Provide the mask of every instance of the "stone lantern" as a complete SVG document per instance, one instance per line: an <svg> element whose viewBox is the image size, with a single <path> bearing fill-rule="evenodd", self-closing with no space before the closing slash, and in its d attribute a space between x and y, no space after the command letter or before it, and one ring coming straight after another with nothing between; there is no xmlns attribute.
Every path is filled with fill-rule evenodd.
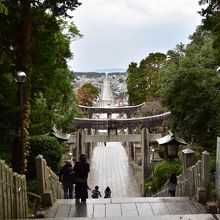
<svg viewBox="0 0 220 220"><path fill-rule="evenodd" d="M177 158L178 156L178 149L179 145L186 145L187 143L182 139L175 137L175 135L170 131L169 130L169 134L159 139L157 139L157 143L158 141L159 145L161 145L165 147L165 150L166 158L170 159L173 158Z"/></svg>

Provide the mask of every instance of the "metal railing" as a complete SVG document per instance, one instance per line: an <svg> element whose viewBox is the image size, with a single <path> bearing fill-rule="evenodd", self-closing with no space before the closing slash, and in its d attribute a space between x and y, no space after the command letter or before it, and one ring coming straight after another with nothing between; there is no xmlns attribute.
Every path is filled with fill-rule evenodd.
<svg viewBox="0 0 220 220"><path fill-rule="evenodd" d="M201 174L196 174L198 175L195 175L182 181L178 181L177 187L176 190L176 196L190 196L195 195L197 186L198 187L201 187L203 182L202 177L201 179ZM170 189L166 188L165 189L151 196L153 197L157 197L161 195L164 196L169 196L169 190ZM198 184L195 184L195 179L198 179ZM185 185L187 185L187 190L185 186ZM188 184L189 182L193 184Z"/></svg>

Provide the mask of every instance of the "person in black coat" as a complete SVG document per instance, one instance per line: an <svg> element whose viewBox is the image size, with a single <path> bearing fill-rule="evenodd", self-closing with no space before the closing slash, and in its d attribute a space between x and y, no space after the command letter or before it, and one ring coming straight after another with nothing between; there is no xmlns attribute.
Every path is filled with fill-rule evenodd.
<svg viewBox="0 0 220 220"><path fill-rule="evenodd" d="M105 194L104 198L111 198L111 190L109 186L107 186L105 190Z"/></svg>
<svg viewBox="0 0 220 220"><path fill-rule="evenodd" d="M59 181L62 182L63 187L64 191L64 199L72 199L73 197L73 188L72 179L71 179L72 177L73 169L71 161L67 161L65 165L60 169L59 177Z"/></svg>
<svg viewBox="0 0 220 220"><path fill-rule="evenodd" d="M172 173L169 180L167 184L169 193L171 197L175 197L175 195L177 184L177 178L176 173Z"/></svg>
<svg viewBox="0 0 220 220"><path fill-rule="evenodd" d="M87 182L88 174L90 171L90 166L88 162L85 154L81 154L79 159L80 160L75 163L73 170L75 173L75 182L76 180L75 186L75 190L76 202L79 202L79 199L81 199L81 202L86 202L86 200L88 197L88 186Z"/></svg>

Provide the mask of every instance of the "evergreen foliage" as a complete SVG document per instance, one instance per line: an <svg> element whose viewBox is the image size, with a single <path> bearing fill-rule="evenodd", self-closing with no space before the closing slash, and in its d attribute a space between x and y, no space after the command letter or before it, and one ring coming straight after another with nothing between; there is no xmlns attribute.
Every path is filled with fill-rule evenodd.
<svg viewBox="0 0 220 220"><path fill-rule="evenodd" d="M76 105L76 100L73 92L72 83L74 79L74 74L68 69L67 60L71 58L72 54L70 50L70 41L82 37L75 24L64 21L63 17L71 17L69 13L81 4L77 0L47 1L6 1L2 0L0 4L0 48L1 52L0 57L0 108L1 112L0 119L0 131L1 135L0 140L0 150L1 158L7 159L11 158L11 153L15 156L17 151L21 152L22 140L18 140L18 128L21 124L18 120L22 120L23 128L23 144L25 151L25 155L28 156L29 135L35 135L47 133L56 122L61 126L66 126L78 112ZM16 71L23 71L27 74L27 79L24 85L23 103L24 109L23 119L19 119L17 113L19 109L19 96L18 85L15 81Z"/></svg>
<svg viewBox="0 0 220 220"><path fill-rule="evenodd" d="M28 170L27 174L29 178L35 178L36 176L36 158L39 154L43 155L44 159L47 161L47 165L56 173L58 174L59 169L62 156L65 150L64 145L59 143L59 142L56 137L52 137L45 135L37 135L39 136L34 136L30 138L30 146L31 148L29 158Z"/></svg>
<svg viewBox="0 0 220 220"><path fill-rule="evenodd" d="M201 16L203 16L203 26L204 30L207 30L212 32L213 36L213 42L212 47L214 51L214 53L218 61L218 65L220 62L220 2L217 0L208 0L210 1L204 0L200 0L199 3L200 5L204 5L205 8L201 8L203 9L200 11Z"/></svg>
<svg viewBox="0 0 220 220"><path fill-rule="evenodd" d="M127 72L128 72L127 83L128 92L129 98L129 104L132 105L136 105L142 103L146 101L157 100L159 96L158 92L160 87L159 80L159 70L161 69L166 58L166 55L158 52L159 53L150 53L149 56L144 59L142 59L139 65L139 67L137 63L133 62L130 63Z"/></svg>
<svg viewBox="0 0 220 220"><path fill-rule="evenodd" d="M180 160L174 160L172 161L164 161L160 163L156 164L151 175L145 182L145 192L149 193L149 188L152 193L153 193L157 192L166 182L169 178L171 174L172 173L176 173L178 176L182 171L182 165Z"/></svg>
<svg viewBox="0 0 220 220"><path fill-rule="evenodd" d="M216 66L217 62L211 46L213 41L212 36L209 32L205 31L198 27L195 33L190 37L191 41L183 50L183 47L178 47L174 50L168 52L169 58L160 72L161 74L161 81L160 98L163 104L172 112L171 117L171 127L174 132L178 133L188 141L190 141L192 136L194 136L194 141L201 144L205 147L215 146L216 138L220 130L220 120L218 110L220 106L219 87L219 78L216 73Z"/></svg>

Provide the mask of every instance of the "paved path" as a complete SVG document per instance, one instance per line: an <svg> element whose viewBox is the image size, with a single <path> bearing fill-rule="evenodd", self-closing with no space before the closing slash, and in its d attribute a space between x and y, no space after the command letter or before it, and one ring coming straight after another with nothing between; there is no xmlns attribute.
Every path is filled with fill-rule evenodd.
<svg viewBox="0 0 220 220"><path fill-rule="evenodd" d="M76 204L74 200L57 200L53 206L48 210L47 215L48 218L71 218L84 217L89 219L93 218L97 219L118 219L122 218L131 220L132 219L149 219L154 220L158 219L162 220L184 220L214 220L215 218L211 215L205 215L205 209L201 206L193 199L185 197L172 197L164 198L156 197L152 198L142 197L143 198L137 197L139 198L132 198L98 199L89 199L86 203L82 203Z"/></svg>
<svg viewBox="0 0 220 220"><path fill-rule="evenodd" d="M105 146L101 144L94 148L93 155L91 159L91 171L89 179L90 188L99 185L102 195L106 186L110 186L112 190L112 199L106 199L103 198L99 199L88 199L86 203L76 203L74 199L64 199L56 200L52 207L45 211L45 217L48 218L65 219L69 218L90 220L88 219L120 219L129 220L138 219L142 220L146 219L157 220L213 220L217 219L210 215L206 215L205 209L192 198L186 197L167 197L163 198L157 197L140 197L140 194L137 189L137 185L131 168L128 162L126 151L120 143L114 143L110 142Z"/></svg>
<svg viewBox="0 0 220 220"><path fill-rule="evenodd" d="M141 197L140 193L138 190L136 181L132 170L129 164L128 159L125 148L120 143L116 142L107 142L106 146L102 143L94 148L93 153L91 160L90 167L91 165L91 171L89 175L89 185L92 190L97 184L100 188L102 195L104 195L104 191L107 186L111 187L112 194L112 198L133 197Z"/></svg>
<svg viewBox="0 0 220 220"><path fill-rule="evenodd" d="M110 219L108 220L119 219L130 220L137 219L142 220L146 219L157 220L207 220L213 220L218 218L209 214L205 216L205 209L191 198L185 198L181 197L177 198L154 198L140 197L136 181L129 163L125 148L119 143L108 142L105 147L103 143L101 143L93 149L93 155L90 162L91 170L88 183L92 190L97 184L100 188L100 192L104 195L104 190L108 185L112 191L112 199L88 199L86 203L75 203L75 200L56 200L53 206L46 210L46 217L50 218L63 219L71 218L78 219ZM110 104L107 99L105 104Z"/></svg>

